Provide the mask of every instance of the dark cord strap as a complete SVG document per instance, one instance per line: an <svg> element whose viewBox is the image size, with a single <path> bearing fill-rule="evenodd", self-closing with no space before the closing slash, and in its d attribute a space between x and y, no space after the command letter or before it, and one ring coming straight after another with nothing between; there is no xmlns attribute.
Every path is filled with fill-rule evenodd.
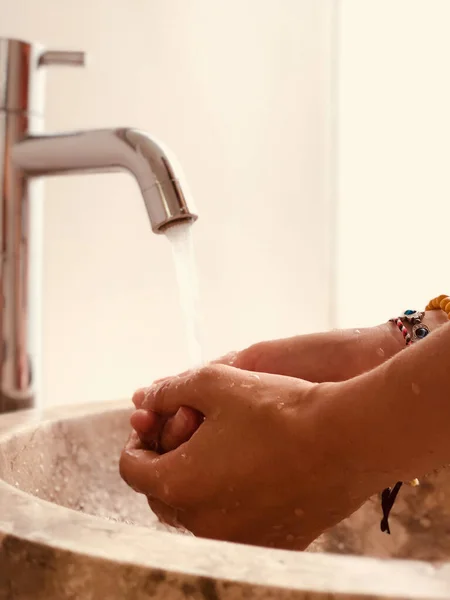
<svg viewBox="0 0 450 600"><path fill-rule="evenodd" d="M383 490L381 497L381 504L383 513L383 517L380 524L381 531L386 533L390 535L390 531L388 519L392 508L394 504L399 491L402 485L402 482L397 482L393 488L387 488Z"/></svg>

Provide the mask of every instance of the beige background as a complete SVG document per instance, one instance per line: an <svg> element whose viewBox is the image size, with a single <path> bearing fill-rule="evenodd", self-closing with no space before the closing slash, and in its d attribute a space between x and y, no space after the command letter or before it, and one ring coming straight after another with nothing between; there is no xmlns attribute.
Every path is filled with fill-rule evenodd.
<svg viewBox="0 0 450 600"><path fill-rule="evenodd" d="M148 130L171 146L182 162L201 216L195 227L208 357L261 339L341 325L356 326L381 321L407 306L418 307L445 288L446 246L450 207L449 197L450 77L448 68L450 7L448 0L257 0L223 2L208 0L162 0L68 1L0 0L0 35L41 41L50 47L83 48L90 54L88 69L50 69L47 88L47 130L134 125ZM46 404L110 399L130 394L135 387L188 365L168 242L151 234L136 186L129 176L122 175L69 178L47 182L44 212L43 345L44 396Z"/></svg>
<svg viewBox="0 0 450 600"><path fill-rule="evenodd" d="M430 297L448 291L450 287L448 246L450 215L450 34L450 1L443 0L341 0L339 71L339 140L337 159L339 163L337 221L338 240L337 281L337 318L340 325L355 325L381 321L406 308L422 307Z"/></svg>
<svg viewBox="0 0 450 600"><path fill-rule="evenodd" d="M325 328L331 324L333 301L331 283L333 150L332 58L334 1L330 0L113 0L0 0L0 35L42 42L51 48L86 49L91 61L86 69L49 68L47 91L47 131L132 125L148 130L170 146L182 163L201 217L195 228L208 356L213 356L260 339ZM129 395L135 387L187 366L170 249L166 240L151 233L136 185L126 174L57 179L47 182L44 213L43 334L43 387L45 404L112 399Z"/></svg>

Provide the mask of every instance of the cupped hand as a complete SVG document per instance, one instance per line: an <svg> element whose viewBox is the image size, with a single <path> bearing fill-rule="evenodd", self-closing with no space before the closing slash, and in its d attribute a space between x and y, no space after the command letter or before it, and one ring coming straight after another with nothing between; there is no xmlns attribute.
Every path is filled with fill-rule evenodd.
<svg viewBox="0 0 450 600"><path fill-rule="evenodd" d="M200 370L164 380L147 390L141 404L141 410L151 411L160 418L168 419L187 406L202 414L202 422L187 442L162 455L143 447L137 436L133 435L121 456L120 467L122 477L135 490L146 495L152 508L164 521L185 527L197 536L283 548L303 549L322 532L356 510L372 492L359 481L357 487L351 471L351 460L347 461L341 450L342 444L338 431L333 430L325 416L327 403L322 401L322 387L289 377L250 372L222 365L211 365Z"/></svg>

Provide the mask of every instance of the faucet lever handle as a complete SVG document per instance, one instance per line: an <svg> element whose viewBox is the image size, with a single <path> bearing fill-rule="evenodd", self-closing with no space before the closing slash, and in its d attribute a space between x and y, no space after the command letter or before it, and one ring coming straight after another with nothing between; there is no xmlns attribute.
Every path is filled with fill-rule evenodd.
<svg viewBox="0 0 450 600"><path fill-rule="evenodd" d="M46 51L39 56L38 66L56 65L77 66L85 66L86 62L86 53L82 51Z"/></svg>

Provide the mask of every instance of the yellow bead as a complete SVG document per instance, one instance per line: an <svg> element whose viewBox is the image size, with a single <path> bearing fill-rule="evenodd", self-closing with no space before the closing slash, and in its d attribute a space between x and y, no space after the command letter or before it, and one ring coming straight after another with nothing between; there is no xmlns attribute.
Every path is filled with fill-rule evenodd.
<svg viewBox="0 0 450 600"><path fill-rule="evenodd" d="M450 320L450 297L444 293L433 299L428 303L426 307L425 311L432 310L441 309L446 312Z"/></svg>
<svg viewBox="0 0 450 600"><path fill-rule="evenodd" d="M445 297L440 301L439 305L442 310L446 310L445 309L444 307L449 303L450 303L450 299L449 297Z"/></svg>
<svg viewBox="0 0 450 600"><path fill-rule="evenodd" d="M433 308L438 309L440 306L441 296L434 298L432 301Z"/></svg>

